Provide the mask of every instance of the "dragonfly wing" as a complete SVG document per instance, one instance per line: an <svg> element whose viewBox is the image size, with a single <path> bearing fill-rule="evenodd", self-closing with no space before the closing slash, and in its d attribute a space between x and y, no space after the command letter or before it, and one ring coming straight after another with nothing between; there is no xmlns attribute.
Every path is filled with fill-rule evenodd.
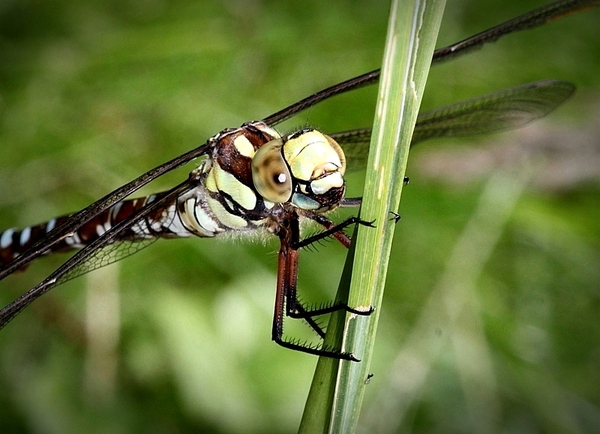
<svg viewBox="0 0 600 434"><path fill-rule="evenodd" d="M460 137L491 133L506 130L520 128L535 120L547 115L568 99L575 91L575 85L562 81L548 80L529 84L473 99L458 103L441 109L428 112L418 117L412 141L413 145L419 142L433 138L448 137Z"/></svg>
<svg viewBox="0 0 600 434"><path fill-rule="evenodd" d="M166 193L161 199L150 203L119 223L113 226L100 237L96 239L77 252L44 280L8 305L0 310L0 329L13 319L17 314L43 294L60 284L93 270L107 265L132 254L153 243L159 237L137 240L123 240L119 237L129 230L139 225L141 230L145 229L145 218L162 209L168 204L173 202L193 186L188 179Z"/></svg>
<svg viewBox="0 0 600 434"><path fill-rule="evenodd" d="M431 138L472 136L519 128L548 114L568 99L574 92L575 86L570 83L556 80L546 80L513 88L465 101L436 110L430 111L419 115L414 131L411 146ZM363 169L367 159L371 133L371 129L366 128L337 133L330 135L344 148L348 170L356 170Z"/></svg>
<svg viewBox="0 0 600 434"><path fill-rule="evenodd" d="M506 35L520 31L532 29L543 25L551 21L579 11L600 6L600 0L559 0L512 19L453 44L435 50L432 60L432 64L441 63L469 53L481 48L485 45L496 41ZM275 125L312 106L331 97L366 86L378 83L380 76L380 68L337 84L309 96L263 119L264 122L271 126Z"/></svg>
<svg viewBox="0 0 600 434"><path fill-rule="evenodd" d="M446 47L438 49L434 52L432 63L437 63L449 60L466 54L481 48L488 43L494 42L506 35L520 31L532 29L576 12L600 6L600 0L558 0L504 22L498 25Z"/></svg>
<svg viewBox="0 0 600 434"><path fill-rule="evenodd" d="M109 244L92 252L87 259L77 265L72 267L59 279L53 285L53 287L97 269L104 267L127 257L149 246L159 239L158 237L121 241ZM138 221L133 226L141 224Z"/></svg>
<svg viewBox="0 0 600 434"><path fill-rule="evenodd" d="M209 142L200 146L154 168L114 191L73 215L65 222L51 231L36 243L22 253L10 263L4 267L0 268L0 280L16 271L24 268L33 260L43 254L62 239L75 232L82 226L95 217L150 182L168 172L187 163L191 160L207 153L209 149Z"/></svg>

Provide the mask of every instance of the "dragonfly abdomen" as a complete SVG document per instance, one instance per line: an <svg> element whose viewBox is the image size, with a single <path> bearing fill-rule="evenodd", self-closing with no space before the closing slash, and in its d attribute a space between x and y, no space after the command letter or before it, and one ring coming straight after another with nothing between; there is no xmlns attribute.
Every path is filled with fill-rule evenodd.
<svg viewBox="0 0 600 434"><path fill-rule="evenodd" d="M58 224L59 225L70 217L68 215L53 219L47 222L33 226L29 226L23 229L13 228L8 229L0 233L0 265L6 265L21 253L41 239ZM64 243L60 242L60 248L64 248ZM60 249L57 245L56 250Z"/></svg>
<svg viewBox="0 0 600 434"><path fill-rule="evenodd" d="M164 193L159 193L145 197L119 202L85 223L76 231L64 237L44 254L69 251L81 249L100 237L113 226L128 218L148 204L160 198ZM68 220L73 215L64 215L40 224L26 227L22 229L13 228L0 232L0 266L6 265L27 249L42 239L53 229ZM160 210L154 215L141 219L117 237L115 241L139 241L150 238L191 236L192 234L179 233L174 234L170 227L173 219L167 216L175 212L175 203Z"/></svg>

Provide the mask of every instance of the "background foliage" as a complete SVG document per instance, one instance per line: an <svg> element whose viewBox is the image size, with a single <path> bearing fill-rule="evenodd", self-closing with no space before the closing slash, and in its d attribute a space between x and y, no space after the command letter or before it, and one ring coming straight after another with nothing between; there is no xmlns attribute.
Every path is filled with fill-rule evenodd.
<svg viewBox="0 0 600 434"><path fill-rule="evenodd" d="M361 424L368 432L592 431L600 425L600 204L599 185L600 35L597 10L509 37L474 54L434 68L423 100L425 109L536 80L554 77L577 83L578 94L549 119L519 131L470 140L446 140L421 145L412 153L409 168L411 182L404 192L373 370ZM32 0L0 4L0 227L23 226L77 210L148 169L199 144L223 128L262 117L318 89L377 67L382 54L388 2L375 2L173 1L103 2L90 0L46 2ZM130 258L63 285L42 298L0 333L0 431L5 432L293 432L298 425L316 358L279 348L269 340L275 273L276 239L259 242L196 240L160 241ZM438 46L449 44L542 4L537 1L455 1L448 3ZM285 124L283 130L310 124L329 132L371 124L376 89L367 89L327 102ZM346 252L334 242L302 255L300 281L305 300L318 302L332 297ZM0 302L6 304L45 276L65 258L44 258L0 284ZM144 192L163 189L185 176L190 167L158 181ZM361 192L361 173L349 177L350 195Z"/></svg>

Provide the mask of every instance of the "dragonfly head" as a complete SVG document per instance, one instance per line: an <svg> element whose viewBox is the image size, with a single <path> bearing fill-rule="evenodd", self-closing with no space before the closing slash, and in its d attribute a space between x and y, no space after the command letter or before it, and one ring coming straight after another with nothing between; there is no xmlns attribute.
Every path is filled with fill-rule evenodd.
<svg viewBox="0 0 600 434"><path fill-rule="evenodd" d="M285 137L273 140L265 144L258 149L252 160L252 172L254 186L260 195L267 200L276 203L283 203L288 202L300 209L318 212L324 212L336 207L343 197L345 188L344 174L346 165L344 154L340 146L330 137L313 129L304 129Z"/></svg>

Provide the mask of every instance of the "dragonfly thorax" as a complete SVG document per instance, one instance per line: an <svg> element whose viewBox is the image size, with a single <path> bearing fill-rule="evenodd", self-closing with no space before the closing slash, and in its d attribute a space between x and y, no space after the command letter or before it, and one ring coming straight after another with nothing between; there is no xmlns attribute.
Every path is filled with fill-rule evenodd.
<svg viewBox="0 0 600 434"><path fill-rule="evenodd" d="M184 231L190 234L212 237L222 233L239 233L262 228L274 233L286 214L294 209L301 210L300 214L311 213L324 213L338 206L344 195L345 189L344 171L346 166L344 153L335 140L313 129L304 129L283 137L272 128L261 122L250 122L236 129L224 130L211 140L211 151L207 154L207 158L195 172L198 180L196 187L178 198L177 212L179 219L174 219L170 229L180 236Z"/></svg>

